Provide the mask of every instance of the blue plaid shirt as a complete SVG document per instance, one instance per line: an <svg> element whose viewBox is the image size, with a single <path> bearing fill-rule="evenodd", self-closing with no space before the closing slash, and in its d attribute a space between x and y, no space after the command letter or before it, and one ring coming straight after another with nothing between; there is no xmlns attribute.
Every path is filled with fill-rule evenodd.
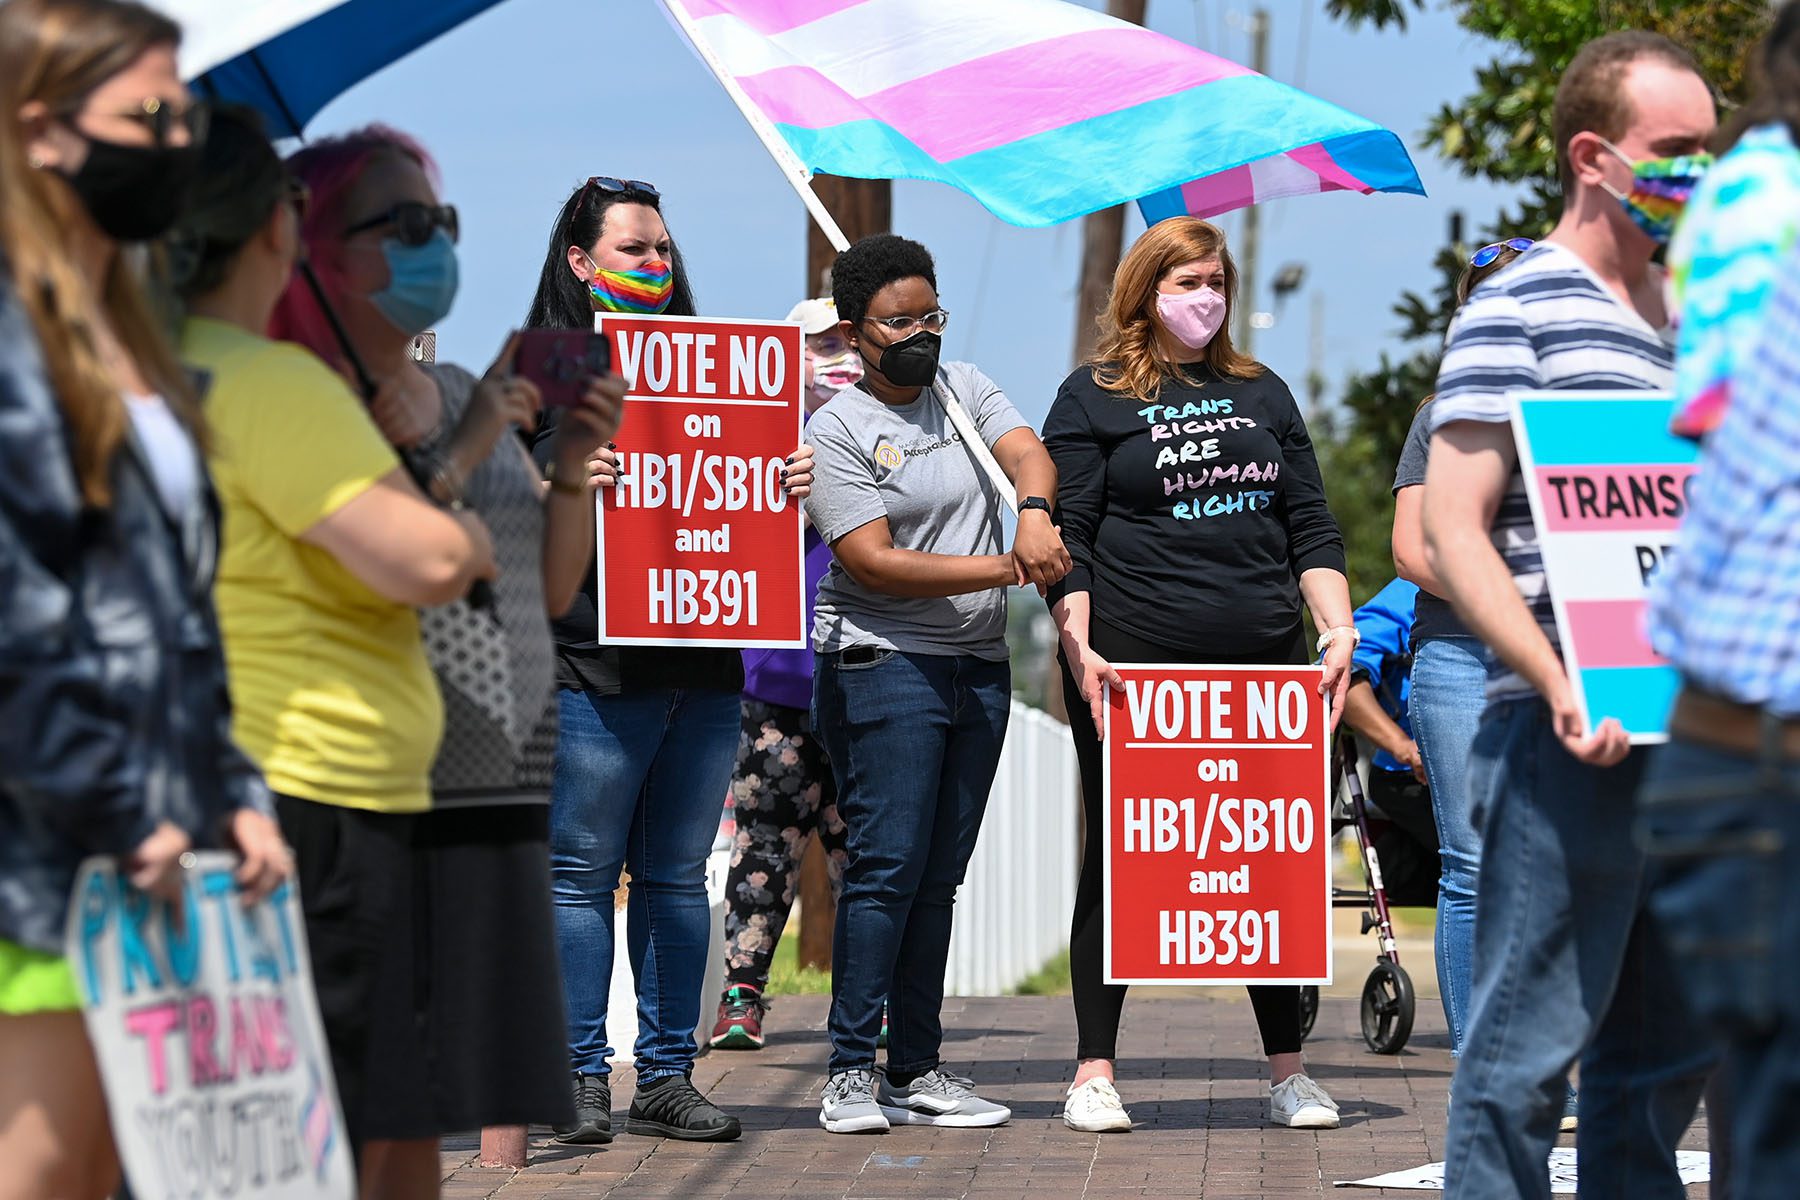
<svg viewBox="0 0 1800 1200"><path fill-rule="evenodd" d="M1778 277L1755 354L1740 379L1724 421L1708 438L1701 468L1693 483L1692 505L1681 529L1680 550L1654 583L1649 610L1653 645L1695 686L1746 704L1763 706L1783 716L1800 716L1800 254L1789 254Z"/></svg>

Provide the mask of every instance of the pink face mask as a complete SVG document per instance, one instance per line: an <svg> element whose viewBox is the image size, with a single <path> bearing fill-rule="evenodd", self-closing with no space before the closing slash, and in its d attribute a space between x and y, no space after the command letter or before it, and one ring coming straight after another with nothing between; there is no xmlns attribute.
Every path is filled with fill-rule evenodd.
<svg viewBox="0 0 1800 1200"><path fill-rule="evenodd" d="M1210 287L1203 287L1193 291L1173 294L1157 293L1157 313L1167 331L1191 350L1200 350L1207 346L1217 334L1226 316L1227 304L1225 297Z"/></svg>

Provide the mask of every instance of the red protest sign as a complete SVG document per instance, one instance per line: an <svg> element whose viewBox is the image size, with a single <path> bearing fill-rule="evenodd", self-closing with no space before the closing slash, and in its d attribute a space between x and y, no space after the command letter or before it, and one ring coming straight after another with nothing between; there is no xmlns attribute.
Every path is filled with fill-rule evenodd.
<svg viewBox="0 0 1800 1200"><path fill-rule="evenodd" d="M803 419L801 333L796 323L603 314L595 325L613 338L614 368L629 384L624 419L617 437L618 483L601 494L597 525L599 641L603 644L797 648L807 645L800 508L783 493L781 468L800 440Z"/></svg>
<svg viewBox="0 0 1800 1200"><path fill-rule="evenodd" d="M1117 666L1125 690L1109 693L1104 742L1106 982L1121 984L1298 984L1331 982L1331 952L1327 717L1319 667Z"/></svg>

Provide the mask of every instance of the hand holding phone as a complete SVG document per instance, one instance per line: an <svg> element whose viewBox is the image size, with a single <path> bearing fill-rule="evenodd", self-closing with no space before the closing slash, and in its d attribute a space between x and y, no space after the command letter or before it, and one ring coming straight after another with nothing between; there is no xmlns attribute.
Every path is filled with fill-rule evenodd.
<svg viewBox="0 0 1800 1200"><path fill-rule="evenodd" d="M613 360L610 339L603 332L578 330L529 330L520 332L514 366L515 373L533 382L541 394L541 408L569 408L577 405L590 380L610 374Z"/></svg>

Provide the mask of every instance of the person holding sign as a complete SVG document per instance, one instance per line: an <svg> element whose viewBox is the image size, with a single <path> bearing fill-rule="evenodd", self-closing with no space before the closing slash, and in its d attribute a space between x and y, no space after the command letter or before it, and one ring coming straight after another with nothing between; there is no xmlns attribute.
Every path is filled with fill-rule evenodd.
<svg viewBox="0 0 1800 1200"><path fill-rule="evenodd" d="M1673 354L1661 271L1652 264L1699 172L1715 122L1713 98L1689 51L1659 36L1629 31L1596 39L1578 53L1557 85L1552 123L1565 204L1556 229L1470 296L1451 328L1431 412L1432 438L1421 506L1427 561L1459 616L1492 653L1484 710L1469 765L1469 794L1481 815L1471 1008L1454 1082L1446 1151L1447 1190L1461 1198L1548 1194L1546 1162L1562 1117L1567 1072L1580 1060L1579 1158L1582 1193L1681 1196L1672 1149L1694 1112L1713 1054L1694 1033L1667 950L1649 926L1643 902L1644 857L1633 836L1633 801L1645 765L1616 718L1586 729L1562 657L1540 542L1515 444L1509 394L1522 391L1662 390L1672 383Z"/></svg>
<svg viewBox="0 0 1800 1200"><path fill-rule="evenodd" d="M835 260L832 289L844 333L865 363L864 378L819 409L807 427L818 473L807 514L836 557L818 590L813 636L815 652L814 724L833 767L849 850L835 932L829 1075L819 1121L833 1133L883 1131L893 1122L964 1127L1001 1125L1011 1114L943 1068L941 1010L955 895L973 851L1010 716L1010 672L1005 634L1008 585L1051 587L1068 569L1068 557L1048 515L1057 473L1040 442L996 385L971 364L938 362L948 314L939 304L932 256L916 242L885 233L861 240ZM1002 552L1001 498L977 459L990 453L1017 490L1021 520L1011 554ZM946 403L962 404L985 446L967 447L948 418ZM886 1074L874 1071L884 998L890 1019Z"/></svg>
<svg viewBox="0 0 1800 1200"><path fill-rule="evenodd" d="M260 773L232 741L226 671L210 589L221 529L201 450L209 437L191 381L165 339L121 250L163 234L176 215L204 123L176 73L177 26L141 6L105 0L13 0L0 6L0 360L0 929L0 1196L103 1198L117 1188L120 1174L99 1068L82 1019L82 996L63 947L72 887L85 857L114 856L138 892L179 903L196 849L233 846L244 856L235 881L251 899L268 896L292 871Z"/></svg>
<svg viewBox="0 0 1800 1200"><path fill-rule="evenodd" d="M1127 988L1104 982L1104 905L1102 731L1107 689L1121 686L1110 662L1301 665L1314 657L1301 620L1304 602L1318 624L1333 723L1341 716L1357 634L1352 621L1342 537L1329 510L1307 429L1288 387L1266 367L1233 348L1228 330L1238 275L1221 230L1194 217L1160 221L1142 236L1121 261L1101 324L1099 355L1065 380L1046 420L1043 435L1062 479L1055 509L1075 567L1049 595L1060 635L1064 689L1081 770L1086 836L1071 931L1072 982L1079 1034L1078 1068L1065 1105L1064 1123L1081 1131L1127 1130L1131 1124L1114 1084L1117 1033ZM1271 1073L1270 1114L1278 1124L1313 1128L1337 1127L1337 1105L1303 1070L1299 987L1266 985L1249 988Z"/></svg>
<svg viewBox="0 0 1800 1200"><path fill-rule="evenodd" d="M743 665L737 649L600 645L593 540L568 549L564 563L582 571L583 584L554 625L559 722L550 815L556 930L564 981L575 1120L556 1127L558 1141L601 1145L613 1140L607 1007L615 960L614 897L623 868L631 873L628 951L638 988L640 1031L635 1049L638 1089L627 1119L626 1132L691 1140L735 1140L740 1122L711 1104L691 1083L711 926L704 867L717 832L738 746ZM596 312L695 314L692 292L653 184L594 176L569 196L555 220L527 328L593 330ZM608 486L617 479L617 460L607 448L569 472L567 417L549 409L538 420L531 449L552 490L587 489L588 477Z"/></svg>

